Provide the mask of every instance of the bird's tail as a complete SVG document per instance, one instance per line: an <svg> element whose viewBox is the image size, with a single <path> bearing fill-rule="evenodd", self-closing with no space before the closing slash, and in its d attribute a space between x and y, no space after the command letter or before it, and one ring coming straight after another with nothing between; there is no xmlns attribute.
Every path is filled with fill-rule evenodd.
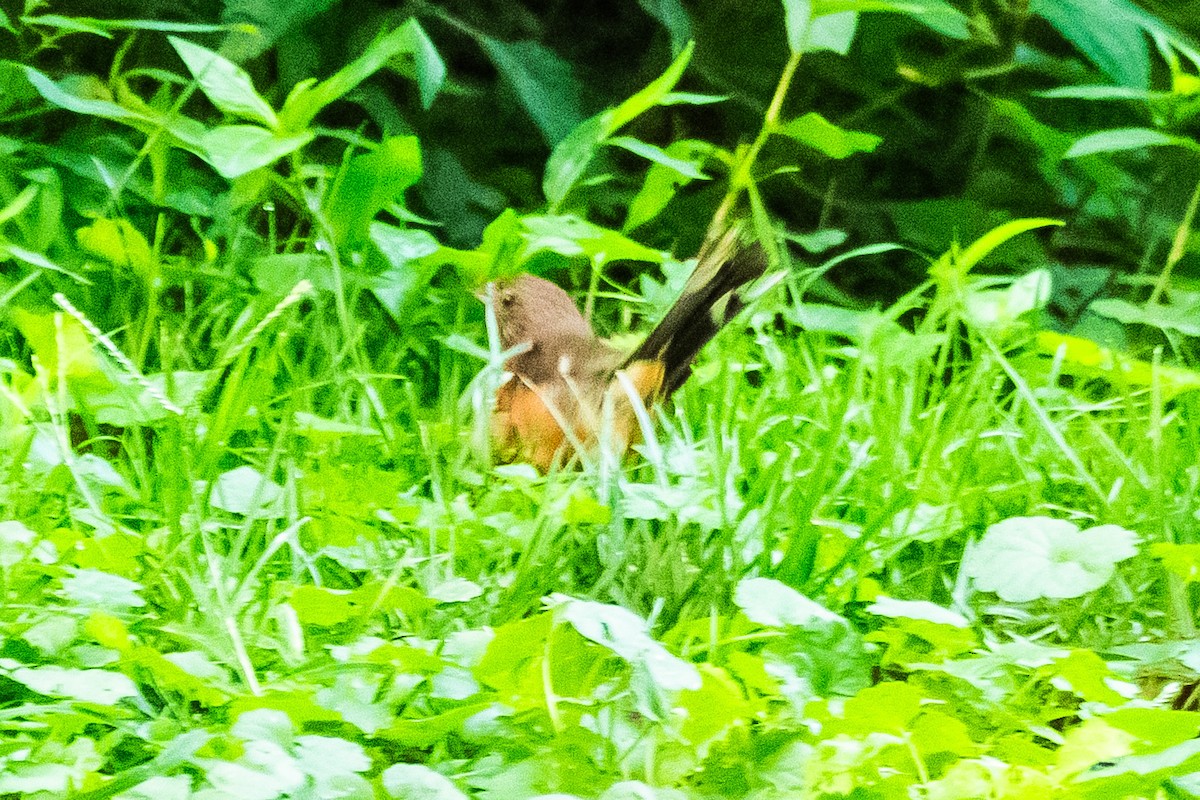
<svg viewBox="0 0 1200 800"><path fill-rule="evenodd" d="M691 374L691 364L700 351L745 305L739 289L763 275L767 266L766 253L757 242L747 246L741 242L741 226L733 226L719 238L703 247L696 267L678 298L660 322L626 360L625 367L641 361L659 361L665 366L659 394L668 396L681 386Z"/></svg>

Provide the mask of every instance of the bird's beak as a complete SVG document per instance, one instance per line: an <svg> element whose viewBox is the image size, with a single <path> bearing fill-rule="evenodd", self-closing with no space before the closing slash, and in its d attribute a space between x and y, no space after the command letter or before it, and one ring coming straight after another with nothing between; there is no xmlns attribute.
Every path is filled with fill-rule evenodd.
<svg viewBox="0 0 1200 800"><path fill-rule="evenodd" d="M489 304L494 294L494 282L488 282L480 289L474 292L473 293L475 297L485 304Z"/></svg>

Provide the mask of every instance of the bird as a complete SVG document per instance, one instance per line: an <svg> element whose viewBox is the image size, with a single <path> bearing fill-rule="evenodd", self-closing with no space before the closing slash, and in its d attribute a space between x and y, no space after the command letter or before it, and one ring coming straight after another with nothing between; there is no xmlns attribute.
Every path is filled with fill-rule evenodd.
<svg viewBox="0 0 1200 800"><path fill-rule="evenodd" d="M504 351L517 350L504 362L508 377L498 388L492 419L492 434L502 459L528 462L544 473L565 463L577 450L593 447L602 432L615 451L624 454L635 441L638 431L636 402L644 406L669 398L689 377L697 353L745 306L741 288L765 274L768 257L759 243L743 244L740 226L732 225L720 237L708 241L698 257L697 265L676 301L644 340L627 355L597 335L567 292L552 281L526 273L492 281L487 293L496 318L499 342Z"/></svg>

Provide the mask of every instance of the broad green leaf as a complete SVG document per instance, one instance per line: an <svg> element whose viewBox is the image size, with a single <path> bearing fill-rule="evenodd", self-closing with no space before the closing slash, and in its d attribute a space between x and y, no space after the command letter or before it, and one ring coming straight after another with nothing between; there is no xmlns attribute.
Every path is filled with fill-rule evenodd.
<svg viewBox="0 0 1200 800"><path fill-rule="evenodd" d="M162 373L134 376L122 374L113 377L114 385L104 389L90 388L83 399L88 409L100 423L123 427L154 424L168 418L182 409L194 408L200 394L212 385L213 372L178 371L167 374Z"/></svg>
<svg viewBox="0 0 1200 800"><path fill-rule="evenodd" d="M661 102L675 86L690 60L694 49L694 42L690 42L676 58L663 74L615 108L607 110L584 121L555 146L546 164L543 182L543 190L552 210L556 210L584 173L601 143L630 121Z"/></svg>
<svg viewBox="0 0 1200 800"><path fill-rule="evenodd" d="M873 134L842 129L815 112L809 112L801 117L776 127L773 132L790 138L820 151L826 155L836 159L842 159L859 152L872 152L883 139Z"/></svg>
<svg viewBox="0 0 1200 800"><path fill-rule="evenodd" d="M316 133L308 131L287 136L280 136L256 125L223 125L206 132L200 142L203 146L205 158L223 177L232 180L261 167L266 167L311 142Z"/></svg>
<svg viewBox="0 0 1200 800"><path fill-rule="evenodd" d="M1102 131L1085 136L1075 141L1063 156L1065 158L1076 158L1100 153L1119 152L1157 146L1179 146L1194 150L1200 150L1200 145L1190 138L1166 134L1156 130L1143 128L1125 128Z"/></svg>
<svg viewBox="0 0 1200 800"><path fill-rule="evenodd" d="M242 466L221 474L213 484L210 499L211 506L228 512L243 515L264 515L283 516L283 489L268 479L260 472L249 466Z"/></svg>
<svg viewBox="0 0 1200 800"><path fill-rule="evenodd" d="M848 54L857 30L858 14L853 12L822 14L812 20L806 31L803 46L804 52L830 51L843 56Z"/></svg>
<svg viewBox="0 0 1200 800"><path fill-rule="evenodd" d="M861 13L874 12L887 12L905 14L935 31L951 38L965 40L970 38L969 20L967 16L945 0L815 0L814 5L817 15L830 15L849 12Z"/></svg>
<svg viewBox="0 0 1200 800"><path fill-rule="evenodd" d="M397 71L415 80L423 108L429 109L445 81L447 71L445 64L436 48L416 18L412 18L397 30L403 32L399 36L402 46L400 51L393 59Z"/></svg>
<svg viewBox="0 0 1200 800"><path fill-rule="evenodd" d="M81 114L116 120L145 120L142 116L124 107L109 101L80 97L66 91L45 75L33 68L26 66L24 72L33 86L44 99L55 106Z"/></svg>
<svg viewBox="0 0 1200 800"><path fill-rule="evenodd" d="M279 297L283 297L293 290L301 280L307 280L317 289L323 291L332 291L334 287L331 264L328 256L318 252L305 252L301 253L280 253L264 256L254 260L249 266L249 273L256 287L262 292Z"/></svg>
<svg viewBox="0 0 1200 800"><path fill-rule="evenodd" d="M841 617L782 583L768 578L747 578L738 583L734 593L734 602L748 618L759 624L774 627L820 625L845 622Z"/></svg>
<svg viewBox="0 0 1200 800"><path fill-rule="evenodd" d="M671 43L672 51L676 53L682 50L693 37L691 19L681 0L638 0L638 3L646 13L661 24L668 33Z"/></svg>
<svg viewBox="0 0 1200 800"><path fill-rule="evenodd" d="M569 257L585 256L598 266L616 260L631 260L657 262L663 261L664 254L646 247L614 231L598 226L572 215L526 216L522 221L527 232L524 236L527 256L545 249Z"/></svg>
<svg viewBox="0 0 1200 800"><path fill-rule="evenodd" d="M231 797L240 800L274 800L297 792L305 785L305 776L297 761L283 746L268 740L253 739L244 743L239 757L231 761L213 758L194 758L195 764L204 770L206 780L220 797Z"/></svg>
<svg viewBox="0 0 1200 800"><path fill-rule="evenodd" d="M126 219L106 219L102 218L76 231L76 238L81 248L86 252L104 259L114 266L129 270L144 280L148 280L153 270L155 260L149 244L145 237Z"/></svg>
<svg viewBox="0 0 1200 800"><path fill-rule="evenodd" d="M1182 392L1200 389L1200 371L1140 360L1118 350L1101 346L1087 339L1041 330L1035 340L1038 352L1062 360L1062 369L1067 374L1097 377L1128 387L1158 386L1166 398L1171 398Z"/></svg>
<svg viewBox="0 0 1200 800"><path fill-rule="evenodd" d="M276 128L277 120L274 110L255 90L248 73L219 54L175 36L168 36L169 40L197 82L201 90L218 109L229 115L258 122L269 128Z"/></svg>
<svg viewBox="0 0 1200 800"><path fill-rule="evenodd" d="M378 212L404 203L404 192L418 181L422 174L421 151L416 136L386 138L374 151L356 156L352 159L342 179L325 202L325 210L336 237L336 244L357 248L368 238L372 223Z"/></svg>
<svg viewBox="0 0 1200 800"><path fill-rule="evenodd" d="M422 764L399 763L391 766L384 770L380 778L382 786L388 797L400 800L468 800L468 795L460 789L447 777Z"/></svg>
<svg viewBox="0 0 1200 800"><path fill-rule="evenodd" d="M936 754L951 754L961 757L979 755L982 748L971 738L969 728L961 720L936 710L926 709L916 720L911 727L909 737L914 747L926 758Z"/></svg>
<svg viewBox="0 0 1200 800"><path fill-rule="evenodd" d="M694 665L673 655L649 635L645 621L623 607L567 598L558 611L582 636L610 650L632 665L645 669L658 687L668 690L699 689L701 685L700 676Z"/></svg>
<svg viewBox="0 0 1200 800"><path fill-rule="evenodd" d="M1098 765L1077 777L1080 783L1096 780L1102 780L1121 775L1130 774L1143 776L1161 773L1162 778L1183 776L1200 770L1200 739L1192 739L1158 752L1117 757L1114 764Z"/></svg>
<svg viewBox="0 0 1200 800"><path fill-rule="evenodd" d="M357 727L367 734L372 735L394 721L394 715L386 702L380 700L381 677L357 670L340 670L330 683L316 691L315 699L323 707L335 712L346 722Z"/></svg>
<svg viewBox="0 0 1200 800"><path fill-rule="evenodd" d="M539 42L531 40L510 43L483 36L480 40L481 45L500 73L511 86L522 105L538 127L547 143L552 147L563 141L580 122L583 116L580 85L572 73L570 64Z"/></svg>
<svg viewBox="0 0 1200 800"><path fill-rule="evenodd" d="M0 770L0 792L22 798L63 797L78 795L87 778L95 778L94 772L104 764L105 757L98 753L93 739L79 735L68 744L34 749L29 747L16 750L6 758L5 768Z"/></svg>
<svg viewBox="0 0 1200 800"><path fill-rule="evenodd" d="M627 216L622 231L628 232L653 219L664 209L680 188L692 182L691 177L667 164L654 163L648 172L641 188L629 204ZM681 161L692 165L692 169L703 177L702 166L717 148L708 142L688 139L673 142L663 151L673 161Z"/></svg>
<svg viewBox="0 0 1200 800"><path fill-rule="evenodd" d="M34 691L48 696L66 698L79 702L111 706L126 698L138 697L138 692L132 681L121 673L98 669L72 669L49 665L34 667L20 667L3 672L7 677L26 686Z"/></svg>
<svg viewBox="0 0 1200 800"><path fill-rule="evenodd" d="M1158 542L1152 544L1149 549L1151 555L1162 562L1164 568L1188 582L1200 582L1200 544L1181 544L1170 542ZM5 524L13 523L0 523L0 529Z"/></svg>
<svg viewBox="0 0 1200 800"><path fill-rule="evenodd" d="M786 39L791 53L796 54L804 52L805 39L813 14L812 0L783 0Z"/></svg>
<svg viewBox="0 0 1200 800"><path fill-rule="evenodd" d="M413 303L417 302L436 271L436 263L426 258L439 250L439 244L432 234L422 230L403 229L381 222L371 222L369 229L369 238L386 260L388 267L382 272L367 279L371 289L382 305L402 324Z"/></svg>
<svg viewBox="0 0 1200 800"><path fill-rule="evenodd" d="M279 114L279 128L285 131L304 131L320 111L349 92L388 63L393 58L406 54L413 59L411 66L417 78L423 104L431 103L433 95L444 80L445 69L441 61L430 54L431 46L423 30L414 18L403 25L375 39L360 56L324 81L303 81L292 89Z"/></svg>
<svg viewBox="0 0 1200 800"><path fill-rule="evenodd" d="M170 776L156 775L115 796L115 800L192 800L192 777L188 775L178 775Z"/></svg>
<svg viewBox="0 0 1200 800"><path fill-rule="evenodd" d="M443 713L427 715L414 718L394 718L391 725L377 732L378 737L393 741L405 747L426 749L432 747L461 732L465 721L491 707L491 703L475 703L468 705L461 705ZM419 794L413 798L422 798L430 796Z"/></svg>
<svg viewBox="0 0 1200 800"><path fill-rule="evenodd" d="M267 166L308 144L316 135L311 131L285 136L280 136L264 128L253 125L222 125L205 132L201 139L204 158L224 177L232 180L256 169Z"/></svg>
<svg viewBox="0 0 1200 800"><path fill-rule="evenodd" d="M969 627L969 621L962 615L928 601L905 601L883 596L880 596L865 610L879 616L920 620L961 628Z"/></svg>
<svg viewBox="0 0 1200 800"><path fill-rule="evenodd" d="M453 578L438 583L429 589L428 594L429 598L440 603L460 603L472 600L480 596L483 592L482 588L476 583L462 578Z"/></svg>
<svg viewBox="0 0 1200 800"><path fill-rule="evenodd" d="M1078 597L1100 588L1112 578L1116 564L1137 555L1137 537L1130 531L1115 525L1102 525L1082 531L1072 522L1046 517L1013 517L989 526L983 538L963 562L964 574L974 579L977 589L996 593L1007 602L1027 602L1041 598L1057 599Z"/></svg>
<svg viewBox="0 0 1200 800"><path fill-rule="evenodd" d="M1196 738L1200 731L1200 715L1195 712L1158 707L1138 707L1133 705L1106 712L1103 716L1104 720L1114 727L1135 735L1143 748L1164 748L1174 746Z"/></svg>
<svg viewBox="0 0 1200 800"><path fill-rule="evenodd" d="M293 589L288 599L288 603L296 613L299 621L304 624L326 627L335 627L361 615L361 611L353 601L352 593L348 591L330 589L308 585L301 585Z"/></svg>
<svg viewBox="0 0 1200 800"><path fill-rule="evenodd" d="M853 735L867 735L879 733L898 733L907 734L912 723L921 712L923 696L918 688L905 682L889 681L863 689L853 697L846 700L841 717L830 722L828 731L822 731L827 735L846 733Z"/></svg>
<svg viewBox="0 0 1200 800"><path fill-rule="evenodd" d="M1143 324L1165 331L1173 330L1188 336L1200 336L1200 309L1195 306L1157 305L1137 305L1118 298L1105 298L1093 302L1088 308L1094 312L1128 324Z"/></svg>
<svg viewBox="0 0 1200 800"><path fill-rule="evenodd" d="M61 591L63 596L79 606L115 612L121 612L147 605L146 601L137 594L145 589L141 584L121 576L92 569L81 569L71 568L68 575L61 580Z"/></svg>
<svg viewBox="0 0 1200 800"><path fill-rule="evenodd" d="M1148 44L1144 33L1143 12L1126 0L1030 0L1029 11L1046 19L1062 36L1073 44L1110 77L1121 85L1136 88L1149 88L1150 64Z"/></svg>
<svg viewBox="0 0 1200 800"><path fill-rule="evenodd" d="M1037 269L1015 280L1008 287L996 289L980 289L969 287L964 298L965 315L968 322L978 326L1004 330L1013 326L1021 315L1045 307L1050 300L1052 289L1050 272L1044 269Z"/></svg>
<svg viewBox="0 0 1200 800"><path fill-rule="evenodd" d="M92 345L91 335L75 317L59 313L33 313L19 307L13 307L7 312L39 360L43 369L52 377L62 374L69 379L88 382L97 386L109 386L109 380L98 356Z"/></svg>
<svg viewBox="0 0 1200 800"><path fill-rule="evenodd" d="M1138 686L1120 679L1098 654L1091 650L1075 649L1071 653L1056 660L1053 665L1043 668L1041 672L1050 676L1053 684L1060 689L1066 688L1085 701L1103 704L1112 707L1120 706L1137 695Z"/></svg>
<svg viewBox="0 0 1200 800"><path fill-rule="evenodd" d="M820 2L815 4L809 0L783 0L786 35L789 49L794 56L802 53L826 50L843 55L847 55L857 29L857 13L853 10L828 12Z"/></svg>
<svg viewBox="0 0 1200 800"><path fill-rule="evenodd" d="M762 708L748 699L742 687L724 670L705 663L699 667L700 685L696 688L680 692L675 705L686 712L680 732L688 742L694 745L704 745L724 736L735 726L749 725Z"/></svg>
<svg viewBox="0 0 1200 800"><path fill-rule="evenodd" d="M693 180L707 179L696 164L687 160L676 158L658 146L647 143L631 137L620 136L608 139L604 144L621 148L640 156L656 164L672 169L680 175Z"/></svg>
<svg viewBox="0 0 1200 800"><path fill-rule="evenodd" d="M12 567L28 558L36 536L34 532L23 523L17 520L0 521L0 568Z"/></svg>

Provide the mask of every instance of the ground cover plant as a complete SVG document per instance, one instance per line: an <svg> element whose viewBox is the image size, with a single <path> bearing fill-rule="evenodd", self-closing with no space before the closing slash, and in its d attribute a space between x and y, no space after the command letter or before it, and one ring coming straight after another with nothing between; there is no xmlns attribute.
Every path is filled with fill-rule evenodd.
<svg viewBox="0 0 1200 800"><path fill-rule="evenodd" d="M1196 209L1200 202L1198 22L1174 4L1113 0L1026 3L865 0L565 4L129 3L111 20L82 3L0 3L0 798L221 798L1176 798L1200 796L1200 650L1195 629L1200 560L1200 452ZM493 458L488 408L506 358L477 290L490 278L531 270L573 290L597 328L633 344L679 292L704 235L740 219L771 263L746 313L709 346L673 402L650 411L644 442L629 462L602 450L548 475Z"/></svg>

